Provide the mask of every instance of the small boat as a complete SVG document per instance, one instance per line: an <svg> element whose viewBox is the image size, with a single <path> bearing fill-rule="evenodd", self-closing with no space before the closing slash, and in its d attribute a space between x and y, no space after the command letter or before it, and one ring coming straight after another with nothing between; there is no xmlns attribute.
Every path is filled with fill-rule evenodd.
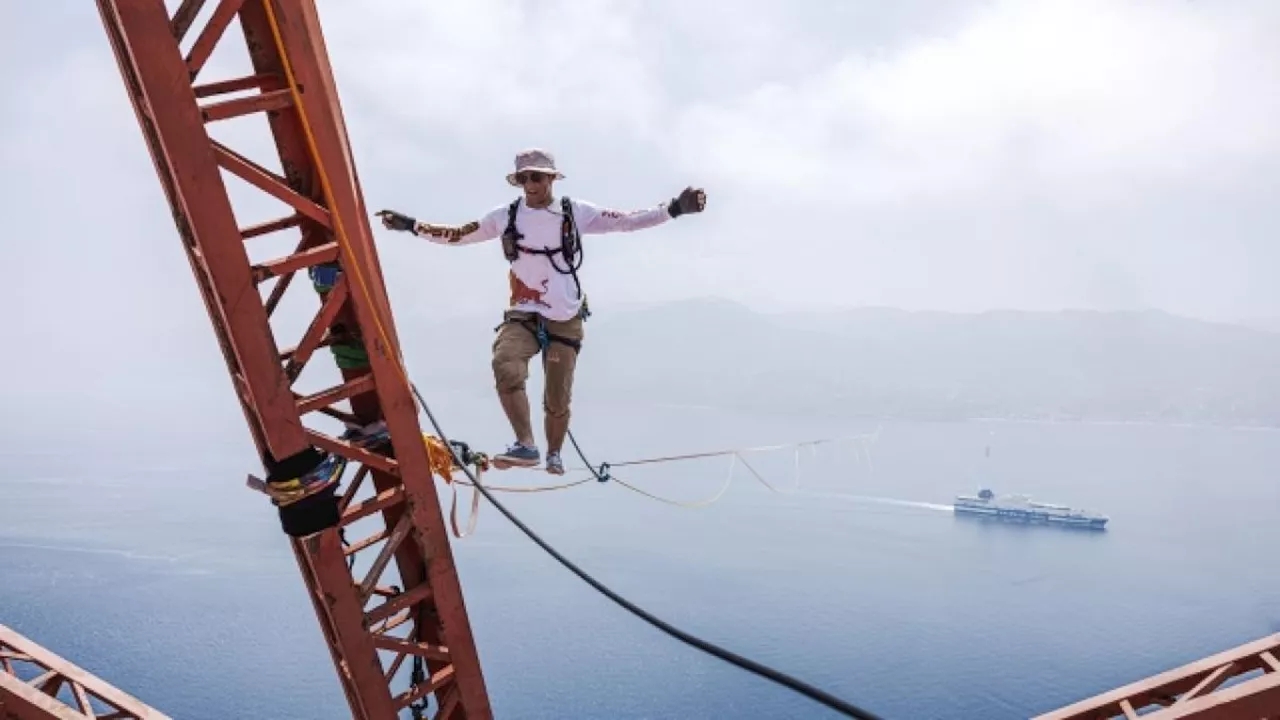
<svg viewBox="0 0 1280 720"><path fill-rule="evenodd" d="M1026 495L1009 495L998 497L989 489L983 489L975 496L960 495L956 497L953 507L956 514L988 517L1006 521L1039 524L1049 524L1092 529L1104 529L1109 517L1091 511L1074 509L1062 505L1034 502Z"/></svg>

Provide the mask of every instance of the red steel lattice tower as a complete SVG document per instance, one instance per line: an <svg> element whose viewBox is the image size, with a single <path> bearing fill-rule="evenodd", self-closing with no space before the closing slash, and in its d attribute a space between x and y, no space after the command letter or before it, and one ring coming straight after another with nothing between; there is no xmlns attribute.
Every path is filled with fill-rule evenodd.
<svg viewBox="0 0 1280 720"><path fill-rule="evenodd" d="M398 344L313 0L220 0L186 53L181 48L205 0L184 0L171 18L160 0L98 0L99 9L258 451L270 475L312 447L340 454L359 468L344 489L314 496L280 511L354 717L363 720L392 718L423 697L435 698L439 718L486 718L492 715L411 393L399 359ZM1152 718L1280 718L1280 635L1275 635L1040 716L1046 720L1131 718L1156 705ZM159 718L166 717L0 625L0 718ZM332 283L312 279L322 304L295 347L279 350L270 320L296 273L309 268L333 268ZM283 173L274 173L208 136L207 124L255 114L266 114ZM248 76L199 84L195 81L227 30L238 19L254 69ZM221 173L226 172L288 205L292 214L243 228L238 223ZM391 431L392 455L366 451L304 423L318 414L360 427L384 419ZM297 379L318 349L331 347L341 369L342 384L304 396L294 390ZM245 247L255 238L297 230L297 250L283 257L253 264ZM428 670L403 691L392 690L393 679L408 657L421 658ZM364 521L382 522L378 530L345 548L340 530ZM358 582L347 560L376 547L380 550ZM377 582L394 559L403 589ZM264 302L259 287L276 280ZM372 489L364 499L358 494L371 478Z"/></svg>
<svg viewBox="0 0 1280 720"><path fill-rule="evenodd" d="M75 665L0 623L0 720L173 720L169 717L148 706L95 675Z"/></svg>
<svg viewBox="0 0 1280 720"><path fill-rule="evenodd" d="M299 462L327 451L349 460L343 484L279 509L354 718L388 720L432 700L440 718L488 718L492 714L409 381L401 365L397 337L314 0L218 0L186 52L182 46L203 10L204 0L184 0L171 17L161 0L98 0L100 13L254 441L269 477L296 473ZM282 349L277 343L272 317L297 273L305 271L320 299L319 308L294 346ZM279 158L258 162L210 137L209 124L252 115L264 115ZM233 176L289 207L288 215L247 226L238 221L225 180ZM248 76L201 82L200 76L214 50L232 42L227 31L237 20L253 68ZM391 449L378 453L316 427L336 420L356 428L385 420ZM329 349L343 376L338 385L303 395L296 389L298 376ZM296 249L280 257L252 263L249 248L262 237L297 236ZM358 521L376 523L376 531L347 546L342 531ZM374 555L365 573L354 573L356 554ZM379 583L394 559L400 585ZM406 659L419 671L400 690ZM267 169L277 159L281 173Z"/></svg>
<svg viewBox="0 0 1280 720"><path fill-rule="evenodd" d="M1031 720L1136 720L1141 717L1145 720L1280 720L1280 633L1257 640L1036 717Z"/></svg>

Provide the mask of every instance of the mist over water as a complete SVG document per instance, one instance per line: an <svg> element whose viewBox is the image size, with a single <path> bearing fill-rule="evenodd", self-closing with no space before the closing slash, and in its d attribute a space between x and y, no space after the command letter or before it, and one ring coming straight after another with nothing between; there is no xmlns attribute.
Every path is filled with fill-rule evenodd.
<svg viewBox="0 0 1280 720"><path fill-rule="evenodd" d="M574 430L595 463L864 434L872 439L795 452L746 452L725 490L729 458L617 468L617 479L695 509L656 502L612 482L502 499L549 541L613 588L677 625L895 719L1024 718L1280 630L1278 431L1280 424L1280 202L1279 3L1269 0L1167 3L813 0L733 2L559 3L317 2L365 209L393 208L429 222L465 224L516 196L504 179L519 148L543 146L567 175L555 192L622 211L656 206L689 184L707 189L707 212L633 235L587 238L582 278L594 312L574 387ZM275 510L243 481L259 471L223 360L100 16L87 2L7 2L2 8L0 156L13 179L3 196L7 305L0 460L0 620L177 718L343 719L350 714ZM591 591L483 504L476 534L452 545L498 718L822 718L819 707L666 638ZM510 287L498 243L446 248L374 225L379 264L410 370L453 436L494 451L511 441L491 387L490 342ZM949 500L984 487L1109 514L1105 533L1007 525L953 517ZM210 138L287 178L262 117L210 123ZM201 85L254 74L235 20L200 72ZM297 343L319 303L298 281L271 315L278 346ZM292 212L244 182L226 183L241 228ZM297 228L244 243L254 265L296 249ZM303 395L336 384L338 372L322 350L294 385ZM557 479L511 471L492 482L539 484ZM216 4L207 2L183 45L195 42Z"/></svg>
<svg viewBox="0 0 1280 720"><path fill-rule="evenodd" d="M502 500L557 548L613 588L671 623L845 697L888 718L1018 718L1049 710L1280 629L1280 580L1263 568L1280 532L1268 518L1280 504L1280 447L1272 431L1172 427L986 423L814 423L695 410L583 403L576 414L577 435L594 462L878 432L874 439L802 450L798 489L793 450L743 454L777 493L739 467L724 498L707 508L681 510L596 481L560 493L503 495ZM6 623L177 717L345 718L348 712L291 555L268 504L243 486L244 472L255 469L246 439L238 453L199 455L189 470L168 469L154 453L145 472L98 456L48 472L28 454L10 454L9 500L0 510L0 615ZM626 614L555 564L484 502L475 536L454 543L473 627L499 718L827 717L820 707L679 644ZM983 487L1106 512L1113 522L1101 533L977 522L950 515L950 498ZM712 497L721 487L730 461L719 458L617 470L620 478L663 497L689 501ZM495 428L491 407L440 391L436 409L452 434L486 448L506 440L466 431ZM541 473L491 473L491 484L539 484L555 480Z"/></svg>

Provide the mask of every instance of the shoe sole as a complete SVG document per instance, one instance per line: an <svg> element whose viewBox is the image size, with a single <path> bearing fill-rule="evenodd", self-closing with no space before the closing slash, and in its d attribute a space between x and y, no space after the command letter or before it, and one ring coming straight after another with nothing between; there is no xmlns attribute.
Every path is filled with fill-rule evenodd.
<svg viewBox="0 0 1280 720"><path fill-rule="evenodd" d="M546 472L553 475L564 475L565 473L564 469L561 467L556 468L546 467Z"/></svg>
<svg viewBox="0 0 1280 720"><path fill-rule="evenodd" d="M538 465L539 460L521 460L501 456L490 459L491 466L500 470L516 467L530 468Z"/></svg>

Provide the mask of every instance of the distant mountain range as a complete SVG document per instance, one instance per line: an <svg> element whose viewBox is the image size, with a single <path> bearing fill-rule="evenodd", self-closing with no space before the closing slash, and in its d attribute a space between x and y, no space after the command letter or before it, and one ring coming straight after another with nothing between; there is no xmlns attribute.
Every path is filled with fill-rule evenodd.
<svg viewBox="0 0 1280 720"><path fill-rule="evenodd" d="M1275 317L1255 318L1243 321L1239 324L1249 327L1267 332L1280 333L1280 316Z"/></svg>
<svg viewBox="0 0 1280 720"><path fill-rule="evenodd" d="M725 301L701 300L610 312L600 308L590 321L575 394L607 398L708 405L741 410L923 420L987 418L1091 421L1121 421L1280 426L1280 333L1239 325L1217 324L1158 312L1012 311L960 314L875 308L812 313L761 314ZM495 318L450 322L448 331L427 330L431 338L450 337L449 353L423 346L424 323L405 318L398 324L414 357L430 351L433 369L491 393L488 356Z"/></svg>

